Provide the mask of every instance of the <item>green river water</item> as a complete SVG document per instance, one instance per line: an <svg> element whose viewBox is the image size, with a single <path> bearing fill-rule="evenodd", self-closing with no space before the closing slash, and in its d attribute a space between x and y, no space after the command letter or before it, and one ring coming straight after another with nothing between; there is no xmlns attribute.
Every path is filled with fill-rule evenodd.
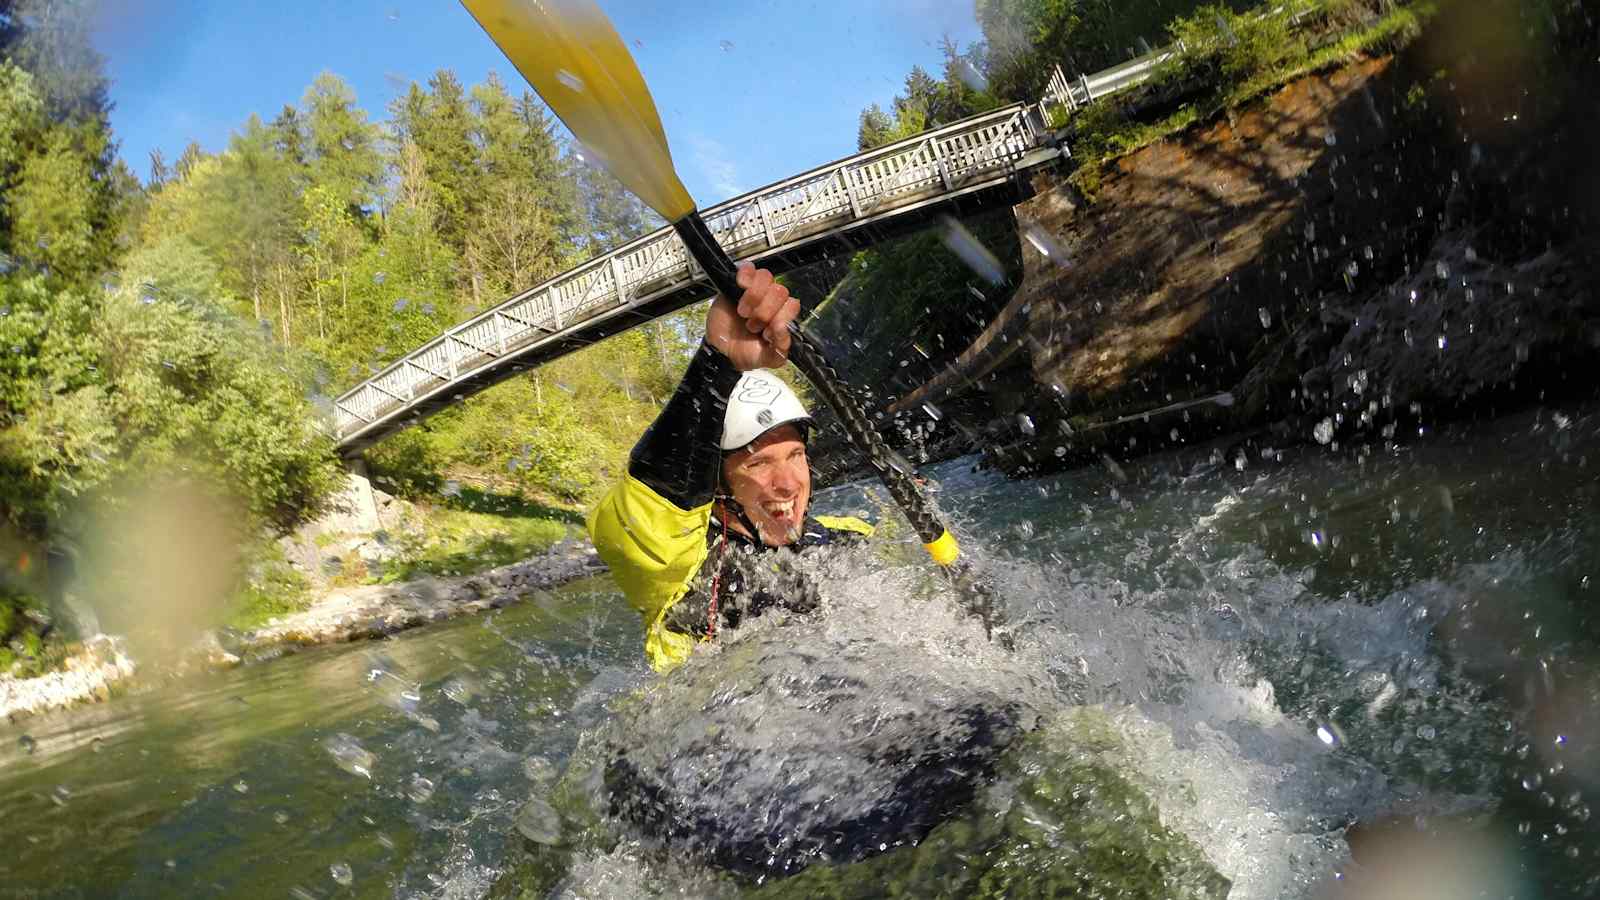
<svg viewBox="0 0 1600 900"><path fill-rule="evenodd" d="M1061 718L1014 753L1011 782L987 801L1021 823L936 831L939 860L912 860L913 847L792 885L789 895L964 894L1129 896L1125 872L1085 849L1106 840L1122 814L1023 792L1027 777L1077 779L1127 764L1114 783L1137 786L1145 809L1231 883L1231 898L1423 896L1570 897L1600 892L1600 845L1589 810L1600 792L1600 621L1594 610L1600 558L1600 412L1537 410L1413 438L1403 446L1198 448L1032 481L1011 482L959 460L932 468L941 501L991 572L1016 631L1016 659L1035 672ZM608 706L648 682L636 617L604 576L532 595L510 608L365 644L329 647L0 728L0 897L473 897L532 889L588 897L784 894L784 882L759 886L664 856L633 834L532 862L525 836L572 835L571 809L551 799L581 738L609 721ZM852 609L914 602L875 582L836 587L825 614L850 619ZM879 513L871 498L848 486L819 496L823 511ZM1088 708L1111 749L1092 758L1062 735L1082 735ZM935 597L928 613L897 619L905 629L947 626ZM906 552L881 565L924 566Z"/></svg>

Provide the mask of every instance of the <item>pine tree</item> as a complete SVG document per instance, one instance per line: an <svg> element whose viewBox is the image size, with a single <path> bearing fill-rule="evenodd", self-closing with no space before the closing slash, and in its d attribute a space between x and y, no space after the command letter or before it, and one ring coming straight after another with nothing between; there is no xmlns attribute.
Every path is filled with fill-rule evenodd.
<svg viewBox="0 0 1600 900"><path fill-rule="evenodd" d="M890 142L894 126L893 121L875 102L861 112L858 130L858 151L869 150Z"/></svg>
<svg viewBox="0 0 1600 900"><path fill-rule="evenodd" d="M317 76L304 97L310 183L324 187L340 198L357 218L363 218L367 210L374 209L381 187L383 163L378 147L379 131L358 106L355 93L342 79L329 71Z"/></svg>
<svg viewBox="0 0 1600 900"><path fill-rule="evenodd" d="M436 227L443 242L458 253L464 252L467 231L481 187L472 138L474 121L465 92L453 71L439 70L430 80L426 92L413 85L406 95L396 101L392 114L397 142L414 144L420 154L429 188L437 207Z"/></svg>

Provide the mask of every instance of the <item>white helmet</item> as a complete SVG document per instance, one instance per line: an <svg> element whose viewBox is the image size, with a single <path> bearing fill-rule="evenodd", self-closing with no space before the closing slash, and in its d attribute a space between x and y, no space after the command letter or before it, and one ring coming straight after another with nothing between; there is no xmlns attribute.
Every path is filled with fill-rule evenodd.
<svg viewBox="0 0 1600 900"><path fill-rule="evenodd" d="M720 447L726 452L747 446L768 431L784 424L801 424L809 427L812 421L805 408L790 387L769 370L756 369L744 372L728 398Z"/></svg>

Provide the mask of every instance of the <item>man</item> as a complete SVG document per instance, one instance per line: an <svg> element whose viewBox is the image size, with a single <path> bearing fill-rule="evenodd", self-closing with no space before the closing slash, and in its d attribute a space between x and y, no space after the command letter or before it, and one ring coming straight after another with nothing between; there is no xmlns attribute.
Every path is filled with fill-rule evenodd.
<svg viewBox="0 0 1600 900"><path fill-rule="evenodd" d="M744 293L736 302L719 296L708 312L705 337L674 395L632 451L628 472L591 514L588 525L592 540L630 602L644 616L646 656L656 670L666 672L686 660L697 642L775 605L802 611L816 605L815 591L796 576L772 565L771 552L781 547L799 552L872 533L860 519L809 516L811 480L805 447L812 421L792 390L768 370L785 363L798 304L768 271L743 265L736 279Z"/></svg>

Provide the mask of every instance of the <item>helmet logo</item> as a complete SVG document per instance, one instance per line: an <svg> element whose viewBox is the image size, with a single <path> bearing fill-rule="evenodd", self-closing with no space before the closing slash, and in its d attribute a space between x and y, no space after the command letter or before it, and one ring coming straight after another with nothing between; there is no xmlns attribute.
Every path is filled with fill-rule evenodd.
<svg viewBox="0 0 1600 900"><path fill-rule="evenodd" d="M758 424L764 427L770 425L773 420L773 415L770 409L761 409L755 418Z"/></svg>
<svg viewBox="0 0 1600 900"><path fill-rule="evenodd" d="M781 386L763 378L750 378L742 385L735 399L740 402L764 405L769 405L778 399L781 394Z"/></svg>

